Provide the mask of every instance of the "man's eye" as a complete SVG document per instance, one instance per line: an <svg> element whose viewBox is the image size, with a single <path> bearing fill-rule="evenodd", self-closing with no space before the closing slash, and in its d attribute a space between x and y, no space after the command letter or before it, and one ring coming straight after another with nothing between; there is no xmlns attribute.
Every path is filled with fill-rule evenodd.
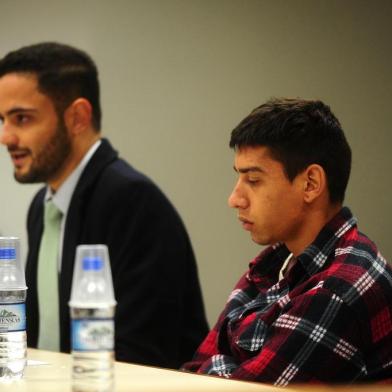
<svg viewBox="0 0 392 392"><path fill-rule="evenodd" d="M16 120L17 124L24 124L28 122L29 118L27 115L22 114L18 114L16 117Z"/></svg>
<svg viewBox="0 0 392 392"><path fill-rule="evenodd" d="M258 179L254 179L250 178L247 180L249 184L253 185L257 184L260 180Z"/></svg>

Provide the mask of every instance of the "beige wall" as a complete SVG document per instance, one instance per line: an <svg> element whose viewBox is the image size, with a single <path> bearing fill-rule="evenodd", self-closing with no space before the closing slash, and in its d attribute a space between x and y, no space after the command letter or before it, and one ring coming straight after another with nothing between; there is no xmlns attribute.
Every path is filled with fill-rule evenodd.
<svg viewBox="0 0 392 392"><path fill-rule="evenodd" d="M239 227L234 212L227 207L226 200L235 178L232 168L232 153L228 148L229 132L249 111L271 96L299 96L326 100L341 120L354 153L352 177L346 200L359 219L362 230L375 240L387 258L392 259L392 242L390 238L392 146L391 131L392 69L391 36L392 4L390 0L367 1L333 0L242 1L186 0L172 1L66 0L0 0L0 56L19 46L45 40L58 40L84 48L96 59L101 73L104 131L125 158L152 177L170 197L180 212L187 226L194 245L210 322L214 322L236 280L259 249ZM7 154L1 149L0 233L21 236L26 246L24 220L29 200L37 186L22 186L14 183Z"/></svg>

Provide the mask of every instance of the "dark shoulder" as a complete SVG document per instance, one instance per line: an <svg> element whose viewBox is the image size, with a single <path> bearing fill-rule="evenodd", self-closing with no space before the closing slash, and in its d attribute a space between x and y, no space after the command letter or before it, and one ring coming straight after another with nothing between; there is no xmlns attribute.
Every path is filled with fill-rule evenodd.
<svg viewBox="0 0 392 392"><path fill-rule="evenodd" d="M114 160L104 167L103 170L99 173L98 180L99 183L104 185L119 186L117 187L126 186L132 184L145 184L149 185L152 182L150 178L133 167L127 162L124 160L119 158Z"/></svg>
<svg viewBox="0 0 392 392"><path fill-rule="evenodd" d="M122 159L116 159L104 168L98 177L94 187L93 195L89 196L93 199L108 203L121 206L127 205L131 208L136 206L139 208L147 208L151 211L158 210L162 211L167 210L177 215L177 213L169 200L159 187L146 175L136 169Z"/></svg>

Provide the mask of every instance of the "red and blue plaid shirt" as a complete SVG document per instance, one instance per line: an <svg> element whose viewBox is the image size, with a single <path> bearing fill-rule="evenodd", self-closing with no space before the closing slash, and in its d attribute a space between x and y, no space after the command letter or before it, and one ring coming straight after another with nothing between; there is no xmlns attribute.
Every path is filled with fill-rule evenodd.
<svg viewBox="0 0 392 392"><path fill-rule="evenodd" d="M238 282L217 322L197 351L192 361L182 366L184 370L244 380L260 381L283 386L293 382L338 383L384 380L392 377L392 271L373 243L356 229L356 221L348 208L344 208L321 231L314 242L300 255L286 277L279 281L278 275L284 261L290 255L286 245L277 244L266 249L250 264L250 269Z"/></svg>

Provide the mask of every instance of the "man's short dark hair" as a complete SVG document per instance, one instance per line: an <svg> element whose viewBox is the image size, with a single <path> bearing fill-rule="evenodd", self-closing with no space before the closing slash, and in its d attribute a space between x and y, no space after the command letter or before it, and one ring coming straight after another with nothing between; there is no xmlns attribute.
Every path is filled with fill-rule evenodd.
<svg viewBox="0 0 392 392"><path fill-rule="evenodd" d="M332 203L343 202L351 167L351 151L340 124L328 106L318 100L311 100L280 98L275 98L256 108L244 119L240 123L231 133L230 147L236 149L248 146L264 146L269 148L273 158L282 163L287 177L291 181L311 164L318 164L325 170L328 183L329 196Z"/></svg>
<svg viewBox="0 0 392 392"><path fill-rule="evenodd" d="M62 117L65 110L75 99L84 97L92 104L92 124L95 130L99 132L101 125L101 113L98 75L98 71L94 62L87 53L68 45L52 42L45 42L37 44L23 47L8 54L0 60L0 77L10 73L21 73L32 74L37 76L39 91L51 98L58 114Z"/></svg>

